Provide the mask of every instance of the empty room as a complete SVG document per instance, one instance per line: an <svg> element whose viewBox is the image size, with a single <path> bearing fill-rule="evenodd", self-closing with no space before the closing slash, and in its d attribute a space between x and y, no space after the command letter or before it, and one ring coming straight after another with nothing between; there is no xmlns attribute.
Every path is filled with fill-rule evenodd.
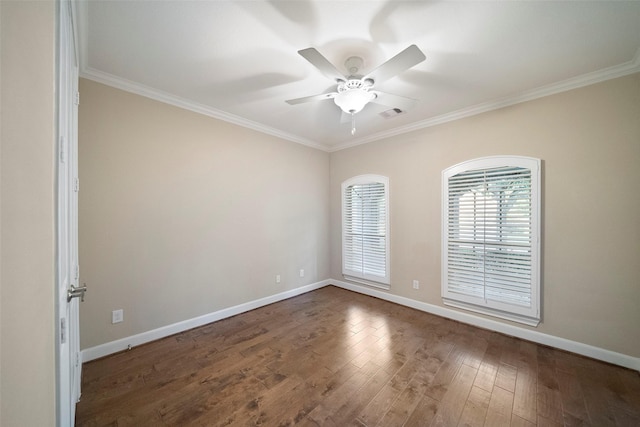
<svg viewBox="0 0 640 427"><path fill-rule="evenodd" d="M640 1L511 2L343 1L224 1L114 1L2 2L2 249L0 425L117 426L640 426Z"/></svg>

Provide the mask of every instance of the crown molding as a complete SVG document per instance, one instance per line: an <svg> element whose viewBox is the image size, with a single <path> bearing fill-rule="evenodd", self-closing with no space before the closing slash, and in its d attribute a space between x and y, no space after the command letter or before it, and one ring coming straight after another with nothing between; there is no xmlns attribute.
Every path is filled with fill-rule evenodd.
<svg viewBox="0 0 640 427"><path fill-rule="evenodd" d="M204 115L273 136L323 151L327 151L327 147L324 145L244 118L198 103L177 96L106 73L90 68L86 68L80 72L80 77L161 102Z"/></svg>
<svg viewBox="0 0 640 427"><path fill-rule="evenodd" d="M217 109L182 98L153 88L94 69L88 66L88 0L72 0L72 5L74 9L74 19L77 29L77 48L79 52L79 77L94 81L99 83L184 109L234 124L289 141L327 152L328 148L326 145L249 120Z"/></svg>
<svg viewBox="0 0 640 427"><path fill-rule="evenodd" d="M515 95L490 101L441 115L408 125L381 132L365 137L332 146L328 151L333 152L396 136L406 133L430 127L491 111L567 91L635 73L640 72L640 48L638 48L632 60L621 64L571 78L552 84L521 92Z"/></svg>
<svg viewBox="0 0 640 427"><path fill-rule="evenodd" d="M142 85L86 66L86 46L82 41L85 28L79 27L81 68L80 77L84 78L129 92L237 125L326 152L334 152L412 132L484 113L544 97L560 93L616 78L640 72L640 48L638 48L632 60L621 64L571 78L559 82L518 93L518 94L482 103L414 123L334 145L323 144L289 133L201 104ZM79 13L85 12L80 8Z"/></svg>

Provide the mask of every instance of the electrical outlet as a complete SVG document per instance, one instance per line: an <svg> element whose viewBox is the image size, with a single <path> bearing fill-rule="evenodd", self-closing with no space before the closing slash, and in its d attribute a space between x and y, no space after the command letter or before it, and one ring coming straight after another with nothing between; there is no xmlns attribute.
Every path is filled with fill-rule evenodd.
<svg viewBox="0 0 640 427"><path fill-rule="evenodd" d="M281 277L280 275L276 275L275 281L276 283L280 283L281 281Z"/></svg>
<svg viewBox="0 0 640 427"><path fill-rule="evenodd" d="M304 269L300 269L300 270L299 274L301 278L304 277L305 271L304 273Z"/></svg>
<svg viewBox="0 0 640 427"><path fill-rule="evenodd" d="M120 310L116 310L112 311L112 324L123 322L123 309L118 309Z"/></svg>
<svg viewBox="0 0 640 427"><path fill-rule="evenodd" d="M413 280L413 289L419 289L419 281L417 280Z"/></svg>

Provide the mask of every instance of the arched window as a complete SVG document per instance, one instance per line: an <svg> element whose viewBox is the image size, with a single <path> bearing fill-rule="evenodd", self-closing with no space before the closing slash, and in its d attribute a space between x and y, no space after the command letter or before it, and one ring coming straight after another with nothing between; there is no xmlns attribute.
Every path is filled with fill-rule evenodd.
<svg viewBox="0 0 640 427"><path fill-rule="evenodd" d="M342 267L345 278L379 286L379 284L388 285L383 287L387 288L390 282L389 267L389 181L387 177L375 175L361 175L342 182Z"/></svg>
<svg viewBox="0 0 640 427"><path fill-rule="evenodd" d="M532 158L512 156L501 156L476 159L458 164L443 171L443 199L442 296L445 304L475 311L531 325L538 325L540 318L540 172L541 160Z"/></svg>

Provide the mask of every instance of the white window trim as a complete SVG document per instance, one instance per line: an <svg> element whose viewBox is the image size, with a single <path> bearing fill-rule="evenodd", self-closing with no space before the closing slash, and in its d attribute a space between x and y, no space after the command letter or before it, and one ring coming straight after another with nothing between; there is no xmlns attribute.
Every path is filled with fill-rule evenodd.
<svg viewBox="0 0 640 427"><path fill-rule="evenodd" d="M442 266L441 291L444 304L532 326L538 326L541 316L540 285L541 259L540 255L541 239L540 219L541 211L541 161L535 158L518 156L492 156L465 161L446 169L442 172ZM455 294L448 291L448 205L449 193L448 178L465 171L494 168L505 166L515 166L528 168L531 172L531 287L531 307L520 307L490 300L486 300L466 295Z"/></svg>
<svg viewBox="0 0 640 427"><path fill-rule="evenodd" d="M343 182L341 188L341 207L342 253L342 274L345 279L367 285L388 290L390 283L390 217L389 178L384 176L372 174L366 174L353 177ZM385 210L385 277L369 275L346 269L345 230L345 216L346 212L345 205L345 191L349 186L357 184L366 184L369 183L382 183L384 186L384 194L386 202Z"/></svg>

